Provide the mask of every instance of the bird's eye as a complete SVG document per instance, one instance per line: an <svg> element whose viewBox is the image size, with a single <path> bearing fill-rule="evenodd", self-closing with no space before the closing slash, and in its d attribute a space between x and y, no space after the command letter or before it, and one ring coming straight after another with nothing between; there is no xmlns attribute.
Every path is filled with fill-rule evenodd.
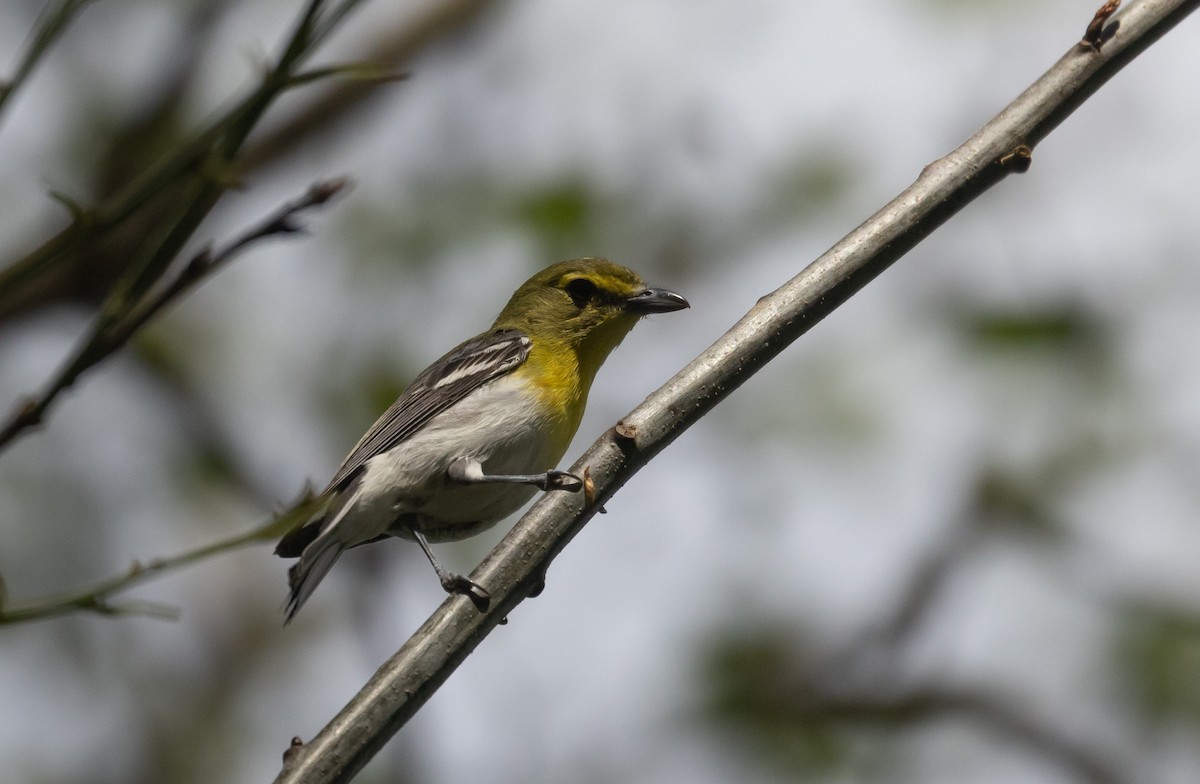
<svg viewBox="0 0 1200 784"><path fill-rule="evenodd" d="M583 308L587 303L593 299L597 292L597 287L592 281L585 278L576 278L567 283L565 287L565 291L572 300L576 307Z"/></svg>

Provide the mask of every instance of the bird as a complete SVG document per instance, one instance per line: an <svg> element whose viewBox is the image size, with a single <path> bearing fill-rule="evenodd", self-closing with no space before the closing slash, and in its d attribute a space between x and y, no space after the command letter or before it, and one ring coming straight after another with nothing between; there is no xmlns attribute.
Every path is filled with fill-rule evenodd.
<svg viewBox="0 0 1200 784"><path fill-rule="evenodd" d="M480 533L519 508L539 490L578 492L584 485L580 477L555 469L578 429L592 382L601 365L643 316L689 308L688 300L671 290L647 286L636 272L604 258L583 258L554 264L533 275L515 291L490 328L456 346L421 372L359 440L316 501L317 513L281 538L274 553L297 560L288 571L289 593L284 609L289 624L345 550L393 536L419 544L447 594L465 594L482 613L489 607L490 595L483 587L442 567L429 544L459 540Z"/></svg>

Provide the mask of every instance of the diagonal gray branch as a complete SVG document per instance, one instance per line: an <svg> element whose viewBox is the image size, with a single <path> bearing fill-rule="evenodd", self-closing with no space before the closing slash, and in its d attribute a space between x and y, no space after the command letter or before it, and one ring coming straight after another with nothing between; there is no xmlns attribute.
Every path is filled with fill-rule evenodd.
<svg viewBox="0 0 1200 784"><path fill-rule="evenodd" d="M481 615L465 597L449 597L395 655L384 664L357 695L310 743L289 748L277 784L311 784L349 781L404 723L420 708L474 648L519 602L538 590L552 560L610 496L654 456L780 352L986 189L1029 165L1032 148L1113 75L1197 7L1200 0L1140 0L1109 21L1089 27L1089 40L1075 45L1037 81L962 146L926 167L912 185L777 291L768 294L728 332L596 442L570 470L589 476L595 488L590 506L576 494L548 493L526 514L472 575L493 597L492 611ZM1088 20L1080 19L1081 33Z"/></svg>

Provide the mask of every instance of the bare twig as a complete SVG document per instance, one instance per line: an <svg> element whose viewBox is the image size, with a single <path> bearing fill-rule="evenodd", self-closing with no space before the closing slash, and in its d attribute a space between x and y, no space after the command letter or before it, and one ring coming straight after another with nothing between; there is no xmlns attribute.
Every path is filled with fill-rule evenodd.
<svg viewBox="0 0 1200 784"><path fill-rule="evenodd" d="M295 218L304 211L324 204L348 186L348 179L341 178L314 184L302 198L282 206L275 213L216 253L206 250L191 259L174 278L159 288L147 292L141 300L128 306L116 317L99 324L80 342L71 358L49 382L41 393L24 398L0 429L0 451L19 435L42 422L49 407L61 393L72 386L82 374L124 346L134 334L163 309L222 267L249 245L271 236L294 233L301 230Z"/></svg>
<svg viewBox="0 0 1200 784"><path fill-rule="evenodd" d="M43 420L49 402L63 389L71 385L81 373L122 343L112 339L170 268L178 254L218 200L237 181L235 160L246 138L276 97L297 83L297 73L314 50L362 0L343 0L337 3L309 0L282 54L264 76L256 89L236 106L125 189L99 210L74 207L74 223L20 261L0 273L0 292L13 297L18 289L72 252L115 227L166 187L180 180L186 183L181 207L163 220L165 224L146 246L144 252L134 257L110 290L96 318L72 358L40 397L23 401L0 432L0 447Z"/></svg>
<svg viewBox="0 0 1200 784"><path fill-rule="evenodd" d="M275 88L265 76L258 89L120 188L104 187L105 197L95 206L83 205L64 197L73 221L68 226L19 259L0 269L0 318L19 311L40 298L72 294L72 287L56 280L71 281L74 277L61 274L65 258L82 265L79 255L97 248L98 242L135 217L148 227L162 223L156 212L177 213L178 208L168 196L196 175L222 134L258 103L261 90ZM286 85L287 90L320 79L333 85L310 88L316 96L282 123L249 141L239 154L236 167L226 167L225 178L228 183L269 164L348 116L383 82L405 78L401 65L421 49L462 26L484 9L496 5L498 0L442 0L387 34L382 42L367 53L363 64L296 71ZM359 0L341 4L338 15L321 17L320 29L325 30L352 10ZM95 266L90 266L84 279L88 286L96 285ZM110 254L123 259L134 255L122 246ZM197 13L211 14L217 3L205 3ZM134 230L132 236L145 236L149 232Z"/></svg>
<svg viewBox="0 0 1200 784"><path fill-rule="evenodd" d="M999 161L1023 145L1031 149L1124 65L1193 11L1200 0L1144 0L1131 4L1121 16L1121 29L1098 51L1074 46L1044 75L961 147L925 168L911 186L777 291L763 297L741 321L624 419L619 427L605 433L570 470L580 476L586 469L594 483L596 504L603 504L648 461L786 347L976 197L1014 171ZM311 743L291 749L276 784L325 784L348 781L425 702L487 634L538 586L551 561L598 510L574 494L553 493L543 496L472 574L472 580L486 586L493 598L491 611L480 614L464 596L450 596Z"/></svg>
<svg viewBox="0 0 1200 784"><path fill-rule="evenodd" d="M801 699L788 699L791 695L785 693L776 706L785 715L813 722L846 722L861 725L867 723L910 726L916 723L965 718L974 721L996 734L1006 736L1020 745L1065 768L1091 784L1129 784L1110 753L1081 744L1050 723L1035 718L1028 709L1020 709L1011 701L974 690L931 686L889 695L886 689L875 689L836 696L816 694L806 689Z"/></svg>
<svg viewBox="0 0 1200 784"><path fill-rule="evenodd" d="M9 100L25 82L43 56L47 53L53 44L66 28L77 13L92 0L60 0L54 6L44 9L31 38L27 49L11 79L0 83L0 114L1 116Z"/></svg>
<svg viewBox="0 0 1200 784"><path fill-rule="evenodd" d="M96 141L102 150L91 172L85 173L95 205L107 205L138 176L171 156L170 150L188 145L187 136L181 136L190 84L197 76L199 64L223 15L236 0L210 0L191 6L158 62L151 68L156 78L138 101L138 106ZM18 263L0 271L0 324L58 301L97 306L139 248L178 210L185 176L163 183L148 201L109 229L94 227L95 237L38 269ZM66 205L73 223L88 222L102 208L86 206L74 198L51 192L50 196ZM163 139L175 139L179 141L164 147Z"/></svg>
<svg viewBox="0 0 1200 784"><path fill-rule="evenodd" d="M88 208L76 205L72 208L73 222L27 255L0 271L0 291L5 298L15 296L19 290L69 253L95 240L122 222L170 184L178 180L203 174L210 180L210 187L219 186L222 191L234 181L230 162L249 132L275 97L292 86L292 72L300 67L314 42L310 37L313 20L323 5L322 0L311 0L284 52L273 67L267 70L256 89L182 145L137 177L100 206Z"/></svg>
<svg viewBox="0 0 1200 784"><path fill-rule="evenodd" d="M348 79L327 83L328 87L312 94L305 105L282 123L250 143L245 151L244 164L250 170L273 164L319 133L327 131L334 125L348 121L355 110L365 105L370 97L378 94L370 80ZM479 16L484 11L497 5L499 0L445 0L429 6L414 19L407 20L385 34L363 57L366 62L377 64L381 72L403 73L405 64L426 46L461 28Z"/></svg>
<svg viewBox="0 0 1200 784"><path fill-rule="evenodd" d="M1119 23L1107 24L1111 16L1115 14L1121 4L1121 0L1106 0L1097 11L1089 24L1081 41L1082 46L1099 51L1104 42L1114 34L1118 28Z"/></svg>
<svg viewBox="0 0 1200 784"><path fill-rule="evenodd" d="M273 236L300 233L305 230L296 220L302 212L325 204L350 186L350 180L344 177L316 183L310 187L304 196L282 206L272 215L215 253L208 249L203 250L189 261L176 277L159 290L153 293L118 326L119 330L114 336L119 343L125 343L130 336L168 305L181 298L184 294L203 280L216 272L253 243Z"/></svg>
<svg viewBox="0 0 1200 784"><path fill-rule="evenodd" d="M157 576L180 569L211 557L254 543L278 538L310 516L319 502L309 490L290 509L269 521L250 530L171 557L158 558L145 562L135 562L124 572L86 588L64 594L13 604L0 604L0 625L12 624L45 619L82 611L110 615L143 615L171 619L179 616L176 608L158 603L139 601L114 602L113 597Z"/></svg>

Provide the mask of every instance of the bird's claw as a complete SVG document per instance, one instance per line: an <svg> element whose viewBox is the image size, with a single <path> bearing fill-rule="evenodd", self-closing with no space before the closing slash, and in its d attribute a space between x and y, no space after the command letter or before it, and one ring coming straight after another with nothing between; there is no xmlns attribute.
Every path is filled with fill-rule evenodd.
<svg viewBox="0 0 1200 784"><path fill-rule="evenodd" d="M584 481L576 475L563 471L553 470L547 472L542 489L547 491L552 490L562 490L570 492L579 492L584 486Z"/></svg>
<svg viewBox="0 0 1200 784"><path fill-rule="evenodd" d="M490 605L491 596L486 589L462 575L451 574L441 581L442 586L447 593L467 596L479 612L483 613L487 611Z"/></svg>

